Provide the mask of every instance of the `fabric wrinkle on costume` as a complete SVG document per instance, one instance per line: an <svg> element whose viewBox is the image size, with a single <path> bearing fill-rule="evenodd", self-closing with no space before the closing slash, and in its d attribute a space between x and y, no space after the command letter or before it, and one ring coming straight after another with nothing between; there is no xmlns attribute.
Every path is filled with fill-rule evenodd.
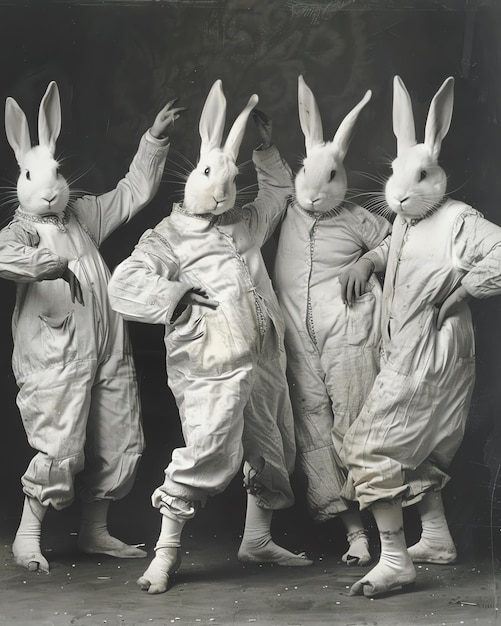
<svg viewBox="0 0 501 626"><path fill-rule="evenodd" d="M357 497L363 509L377 501L402 498L405 505L421 500L425 493L441 489L449 479L446 471L463 438L475 377L475 342L470 310L467 304L457 313L446 318L440 330L436 328L439 306L460 283L473 297L482 298L501 293L501 228L484 219L482 215L464 203L448 199L433 214L419 221L407 222L397 215L391 235L379 247L364 255L375 263L376 272L387 267L383 293L382 331L383 343L381 370L359 416L346 435L341 456L350 469L346 490L346 497Z"/></svg>
<svg viewBox="0 0 501 626"><path fill-rule="evenodd" d="M174 450L165 474L164 484L155 490L151 501L165 514L187 519L195 514L194 502L204 504L207 498L223 491L244 462L244 476L252 475L250 488L256 493L261 507L275 509L288 507L294 502L289 477L294 467L295 451L292 414L285 375L284 323L260 249L273 232L285 208L290 191L290 173L275 147L253 153L260 188L257 198L240 209L231 209L219 216L189 213L180 205L174 205L171 215L142 237L131 256L115 269L109 288L112 306L127 319L165 325L166 364L169 384L178 405L185 445ZM180 299L195 284L220 305L214 310L198 305L187 306L178 316ZM173 511L173 498L178 512Z"/></svg>
<svg viewBox="0 0 501 626"><path fill-rule="evenodd" d="M128 173L113 190L98 196L86 195L71 202L62 216L32 216L19 208L12 222L0 232L0 276L17 282L17 296L12 322L14 346L12 364L19 390L17 401L30 446L38 451L21 480L25 494L57 509L69 506L74 499L74 477L79 472L83 499L120 499L130 490L143 447L138 390L127 330L122 319L109 305L107 286L110 273L97 247L117 228L127 221L152 199L160 183L168 147L165 141L155 139L148 131L143 137ZM60 277L67 265L67 258L69 267L80 281L85 306L72 302L68 285Z"/></svg>
<svg viewBox="0 0 501 626"><path fill-rule="evenodd" d="M391 229L389 222L357 205L345 203L323 214L306 211L294 202L288 209L282 224L274 271L274 282L286 324L286 341L291 399L294 410L298 457L307 479L307 504L315 521L325 521L348 509L348 505L340 494L346 479L346 471L338 456L345 432L358 414L377 374L379 363L381 288L377 279L371 277L366 293L349 308L342 302L339 276L365 252L379 244Z"/></svg>

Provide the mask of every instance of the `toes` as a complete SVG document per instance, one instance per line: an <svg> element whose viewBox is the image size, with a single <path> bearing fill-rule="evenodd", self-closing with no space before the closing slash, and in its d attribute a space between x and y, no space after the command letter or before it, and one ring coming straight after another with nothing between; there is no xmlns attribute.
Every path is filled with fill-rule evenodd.
<svg viewBox="0 0 501 626"><path fill-rule="evenodd" d="M165 580L161 580L151 581L145 576L141 576L137 581L137 583L142 590L146 591L150 594L158 594L163 593L167 591L169 578L168 575Z"/></svg>
<svg viewBox="0 0 501 626"><path fill-rule="evenodd" d="M348 594L352 596L357 595L362 595L364 592L364 582L360 581L356 581L352 586Z"/></svg>
<svg viewBox="0 0 501 626"><path fill-rule="evenodd" d="M142 590L148 590L151 584L149 580L143 576L137 580L137 583Z"/></svg>
<svg viewBox="0 0 501 626"><path fill-rule="evenodd" d="M26 569L31 572L35 572L40 571L40 572L49 573L49 564L47 560L40 554L31 554L26 557L16 557L16 564Z"/></svg>
<svg viewBox="0 0 501 626"><path fill-rule="evenodd" d="M166 592L168 587L168 581L164 583L156 583L149 586L148 593L151 594L160 594Z"/></svg>

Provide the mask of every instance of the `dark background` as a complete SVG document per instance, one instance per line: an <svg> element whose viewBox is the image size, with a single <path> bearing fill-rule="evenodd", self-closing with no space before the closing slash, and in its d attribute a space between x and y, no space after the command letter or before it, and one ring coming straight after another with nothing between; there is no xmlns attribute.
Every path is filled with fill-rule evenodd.
<svg viewBox="0 0 501 626"><path fill-rule="evenodd" d="M96 193L107 191L125 174L139 140L163 104L175 96L191 110L175 126L163 184L151 205L106 241L101 251L111 268L130 253L140 234L167 214L183 188L176 179L186 166L184 156L195 163L199 149L198 116L212 81L221 77L228 102L228 126L254 91L261 97L259 106L273 118L275 141L294 170L305 152L297 114L297 76L302 73L318 99L326 137L332 137L340 121L370 87L374 97L364 111L346 161L351 187L379 193L383 186L363 173L385 178L396 149L391 127L392 77L399 73L412 94L419 141L431 97L449 74L456 78L455 107L451 129L443 145L441 160L449 176L450 195L474 206L501 226L500 128L501 84L500 42L501 12L493 1L353 1L209 0L138 2L40 2L29 4L0 3L0 100L13 95L28 115L34 137L38 104L50 80L57 80L62 96L63 128L57 147L64 173L75 189ZM465 440L451 468L452 480L443 493L453 534L462 557L500 555L501 489L498 477L501 460L500 408L501 404L501 300L497 297L472 304L477 336L477 382ZM126 539L154 541L159 514L150 507L150 493L160 482L172 449L181 443L176 406L166 385L162 328L130 323L143 403L146 450L132 494L113 508L112 521ZM10 323L15 293L14 284L1 280L0 376L3 402L0 465L3 487L0 523L9 534L16 530L22 501L19 479L31 457L15 402L16 387L10 367L11 345ZM345 546L338 520L314 531L304 511L304 486L301 475L294 476L298 504L275 517L278 530L290 536L290 546L322 551L331 540L340 554ZM225 493L212 500L191 526L202 540L216 529L238 534L242 525L245 495L238 475ZM14 156L2 131L0 135L1 226L7 224L15 207L9 201L18 174ZM78 502L69 511L48 516L48 524L57 523L68 530L75 527ZM251 121L240 152L240 163L245 164L258 140ZM241 186L256 182L249 163L242 168ZM409 538L417 533L415 512L407 511ZM265 248L266 262L273 263L274 242Z"/></svg>

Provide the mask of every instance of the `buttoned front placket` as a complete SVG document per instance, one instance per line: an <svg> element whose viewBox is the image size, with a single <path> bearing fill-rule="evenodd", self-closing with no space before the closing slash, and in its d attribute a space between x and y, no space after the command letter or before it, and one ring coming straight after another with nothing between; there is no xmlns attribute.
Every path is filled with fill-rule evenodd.
<svg viewBox="0 0 501 626"><path fill-rule="evenodd" d="M316 244L316 234L321 215L314 216L314 221L310 229L309 236L309 268L307 288L307 307L306 318L308 332L311 340L317 346L316 334L315 331L313 317L313 310L310 285L311 285L311 279L313 270L314 256Z"/></svg>
<svg viewBox="0 0 501 626"><path fill-rule="evenodd" d="M223 239L231 250L233 256L236 260L241 270L241 273L248 287L248 292L252 292L256 311L256 316L261 340L263 339L269 326L269 322L267 313L262 303L263 298L259 293L250 273L249 269L245 260L236 247L233 237L228 233L221 229L219 225L214 226L218 232L222 235Z"/></svg>
<svg viewBox="0 0 501 626"><path fill-rule="evenodd" d="M393 314L393 305L395 289L395 285L397 284L399 271L404 247L409 238L410 232L410 228L414 226L416 222L414 219L409 222L402 220L402 224L404 228L401 235L401 238L396 258L395 266L393 274L391 278L391 288L389 298L391 301L388 308L388 317L387 328L388 338L391 338L391 323L394 317Z"/></svg>

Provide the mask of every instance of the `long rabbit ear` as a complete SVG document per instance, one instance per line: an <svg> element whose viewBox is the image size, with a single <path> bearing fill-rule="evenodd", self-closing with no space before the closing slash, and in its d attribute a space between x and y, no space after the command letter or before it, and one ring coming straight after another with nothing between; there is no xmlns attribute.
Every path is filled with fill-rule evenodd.
<svg viewBox="0 0 501 626"><path fill-rule="evenodd" d="M312 91L305 82L302 75L298 76L298 105L300 125L305 138L305 145L307 154L315 145L324 143L322 123L317 103Z"/></svg>
<svg viewBox="0 0 501 626"><path fill-rule="evenodd" d="M200 153L201 156L206 153L215 148L219 148L221 145L225 122L226 114L226 101L222 87L222 82L219 78L214 83L210 90L205 102L201 115L199 125L199 130L202 141Z"/></svg>
<svg viewBox="0 0 501 626"><path fill-rule="evenodd" d="M56 141L59 135L61 128L61 108L59 92L56 82L52 81L48 86L42 100L39 108L38 125L39 144L43 146L48 147L51 153L55 153Z"/></svg>
<svg viewBox="0 0 501 626"><path fill-rule="evenodd" d="M452 117L454 96L454 77L448 77L444 82L434 97L431 103L425 127L425 145L430 151L434 159L438 159L442 142L449 129Z"/></svg>
<svg viewBox="0 0 501 626"><path fill-rule="evenodd" d="M397 154L400 154L417 143L416 139L414 118L413 114L411 98L402 80L399 76L394 76L393 114L393 127L394 133L397 139Z"/></svg>
<svg viewBox="0 0 501 626"><path fill-rule="evenodd" d="M246 106L235 120L228 134L224 147L224 152L234 161L236 161L245 130L249 115L259 101L258 95L254 94L249 99Z"/></svg>
<svg viewBox="0 0 501 626"><path fill-rule="evenodd" d="M345 157L350 141L352 137L355 124L361 111L369 101L372 95L372 91L368 90L362 99L345 117L341 123L333 139L333 145L342 160Z"/></svg>
<svg viewBox="0 0 501 626"><path fill-rule="evenodd" d="M27 152L31 149L31 145L28 122L24 113L17 103L13 98L9 97L6 99L5 112L5 126L7 139L15 154L18 163L20 163Z"/></svg>

